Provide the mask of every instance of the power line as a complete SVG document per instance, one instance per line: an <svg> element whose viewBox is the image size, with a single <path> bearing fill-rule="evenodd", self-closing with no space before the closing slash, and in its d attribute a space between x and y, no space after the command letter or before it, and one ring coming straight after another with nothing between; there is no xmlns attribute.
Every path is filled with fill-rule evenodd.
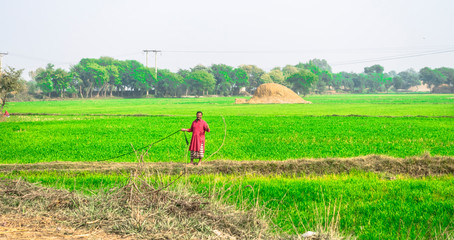
<svg viewBox="0 0 454 240"><path fill-rule="evenodd" d="M57 61L46 59L30 56L23 55L14 53L10 53L10 56L24 59L29 60L40 62L53 63L66 65L70 65L73 64L69 62Z"/></svg>
<svg viewBox="0 0 454 240"><path fill-rule="evenodd" d="M447 49L443 50L434 51L418 53L413 54L399 55L385 57L375 58L365 59L340 62L337 63L335 62L330 65L335 66L348 65L362 63L374 62L381 61L385 61L401 59L418 57L423 56L433 55L447 53L454 52L454 49Z"/></svg>
<svg viewBox="0 0 454 240"><path fill-rule="evenodd" d="M186 53L209 54L276 54L299 53L310 53L308 52L314 53L327 52L331 53L338 52L347 52L349 53L353 51L362 51L360 52L369 51L381 51L387 50L396 52L399 51L411 51L427 49L435 49L436 46L414 46L412 47L404 48L400 47L380 48L359 48L349 49L345 48L341 49L326 49L328 48L320 49L292 49L270 50L162 50L162 52L171 53ZM446 45L443 49L450 49L454 48L454 45ZM437 46L438 48L442 48L444 46ZM436 51L432 50L430 51Z"/></svg>

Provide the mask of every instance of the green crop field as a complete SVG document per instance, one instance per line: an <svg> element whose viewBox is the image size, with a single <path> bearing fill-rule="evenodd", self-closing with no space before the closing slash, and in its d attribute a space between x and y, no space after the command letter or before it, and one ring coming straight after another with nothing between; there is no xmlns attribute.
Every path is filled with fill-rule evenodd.
<svg viewBox="0 0 454 240"><path fill-rule="evenodd" d="M339 213L340 219L340 227L346 234L360 237L362 239L399 239L434 238L448 226L453 225L454 207L454 176L426 177L417 179L401 176L391 179L382 174L359 172L353 172L349 174L295 177L242 175L190 175L185 180L185 186L205 196L216 193L225 197L230 204L254 206L258 204L261 208L265 208L272 213L272 221L277 227L276 231L293 232L304 232L315 228L318 221L328 222ZM11 178L21 177L30 182L39 182L44 185L92 194L124 185L128 179L127 173L105 174L86 172L61 172L55 171L33 172L18 172L10 174L1 174L0 176ZM161 176L167 182L171 180L172 176ZM148 180L152 183L156 176Z"/></svg>
<svg viewBox="0 0 454 240"><path fill-rule="evenodd" d="M288 116L323 115L348 115L352 114L359 115L386 116L413 116L417 115L428 116L454 116L454 94L433 95L425 94L373 95L332 95L310 96L304 98L314 104L288 104L284 105L274 104L252 105L244 104L236 105L234 97L210 98L185 98L163 99L158 98L138 99L79 100L27 102L10 102L8 112L15 113L48 113L71 114L140 114L163 115L193 116L195 111L199 110L204 111L206 116L232 115L241 116L267 116L284 115Z"/></svg>
<svg viewBox="0 0 454 240"><path fill-rule="evenodd" d="M240 160L279 160L305 158L350 157L379 154L397 157L416 156L428 152L433 155L454 156L454 118L408 118L348 117L266 116L226 116L227 133L225 145L213 159ZM137 148L145 146L182 128L188 128L193 118L189 117L86 117L75 120L74 117L53 117L43 121L27 121L2 123L0 138L9 140L3 143L0 152L0 160L5 163L24 163L58 161L98 161L131 152L133 146ZM186 146L183 133L179 133L153 147L145 161L184 161ZM221 144L224 138L224 124L221 117L205 117L212 130L207 136L207 153L214 152ZM135 161L134 155L128 155L111 161Z"/></svg>
<svg viewBox="0 0 454 240"><path fill-rule="evenodd" d="M278 174L243 173L227 174L199 172L185 175L179 182L204 198L217 193L227 203L238 207L246 205L251 209L258 208L267 213L274 233L296 235L332 222L339 215L338 227L342 235L366 239L448 239L454 235L454 163L454 94L375 94L371 95L322 95L304 97L314 104L293 104L235 105L233 97L161 99L157 98L139 99L111 99L27 102L10 102L6 109L14 115L0 123L0 162L6 170L0 166L0 177L24 180L89 195L123 185L128 181L130 172L123 169L100 171L93 169L33 169L34 164L26 170L19 168L23 164L60 161L69 162L96 162L131 152L135 148L143 147L190 125L197 111L201 110L212 131L207 134L206 157L218 150L208 161L219 160L251 164L294 159L310 159L328 158L338 162L343 158L382 155L395 159L398 174L391 174L384 168L375 172L353 171L345 165L338 164L340 174ZM151 147L144 161L181 166L187 161L187 148L183 132L177 133ZM434 175L429 172L423 176L414 174L403 164L399 167L399 161L422 157L420 163L429 165L440 174ZM138 161L134 153L100 163L119 167L123 162ZM171 182L176 176L163 173L158 176L148 176L149 181Z"/></svg>

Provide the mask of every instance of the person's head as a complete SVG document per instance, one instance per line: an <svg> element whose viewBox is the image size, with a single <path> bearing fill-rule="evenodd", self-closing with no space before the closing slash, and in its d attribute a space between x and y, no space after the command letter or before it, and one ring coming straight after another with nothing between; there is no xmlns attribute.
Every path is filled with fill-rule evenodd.
<svg viewBox="0 0 454 240"><path fill-rule="evenodd" d="M202 119L203 113L200 111L198 111L196 115L198 120Z"/></svg>

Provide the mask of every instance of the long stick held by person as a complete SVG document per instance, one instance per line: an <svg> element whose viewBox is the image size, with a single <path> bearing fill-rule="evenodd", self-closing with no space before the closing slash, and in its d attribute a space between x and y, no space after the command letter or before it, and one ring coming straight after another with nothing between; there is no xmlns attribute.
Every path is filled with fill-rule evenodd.
<svg viewBox="0 0 454 240"><path fill-rule="evenodd" d="M204 157L205 139L205 132L210 132L210 130L208 125L203 119L202 121L203 113L200 111L196 114L197 118L192 123L191 128L187 129L181 129L181 131L192 132L192 136L191 141L189 148L189 151L191 151L191 160L190 164L194 164L194 159L199 159L197 165L201 165L203 157Z"/></svg>

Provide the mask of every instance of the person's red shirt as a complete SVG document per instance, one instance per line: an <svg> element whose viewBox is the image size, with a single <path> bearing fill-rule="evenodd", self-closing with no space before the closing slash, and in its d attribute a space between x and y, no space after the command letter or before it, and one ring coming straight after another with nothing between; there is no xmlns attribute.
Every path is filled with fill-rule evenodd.
<svg viewBox="0 0 454 240"><path fill-rule="evenodd" d="M204 120L200 120L196 119L188 130L188 132L193 132L189 149L191 151L200 151L201 144L203 143L205 147L205 132L210 132L209 126L208 125Z"/></svg>

